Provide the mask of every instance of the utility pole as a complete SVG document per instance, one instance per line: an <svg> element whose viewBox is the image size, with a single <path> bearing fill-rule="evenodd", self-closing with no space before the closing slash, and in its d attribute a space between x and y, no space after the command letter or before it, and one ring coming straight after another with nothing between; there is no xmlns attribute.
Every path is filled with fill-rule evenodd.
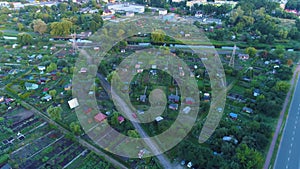
<svg viewBox="0 0 300 169"><path fill-rule="evenodd" d="M77 36L75 30L73 36L72 34L73 43L73 45L72 43L74 53L76 53L77 49L78 49L76 39Z"/></svg>
<svg viewBox="0 0 300 169"><path fill-rule="evenodd" d="M235 44L234 46L231 58L230 59L229 66L233 68L234 68L235 62L236 46Z"/></svg>

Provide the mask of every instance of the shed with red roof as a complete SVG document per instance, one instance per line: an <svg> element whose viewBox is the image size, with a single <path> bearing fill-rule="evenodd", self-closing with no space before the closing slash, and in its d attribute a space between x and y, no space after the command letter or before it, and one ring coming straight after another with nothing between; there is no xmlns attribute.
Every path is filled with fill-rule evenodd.
<svg viewBox="0 0 300 169"><path fill-rule="evenodd" d="M107 116L100 112L100 113L97 114L94 118L96 122L101 122L105 120L106 120Z"/></svg>

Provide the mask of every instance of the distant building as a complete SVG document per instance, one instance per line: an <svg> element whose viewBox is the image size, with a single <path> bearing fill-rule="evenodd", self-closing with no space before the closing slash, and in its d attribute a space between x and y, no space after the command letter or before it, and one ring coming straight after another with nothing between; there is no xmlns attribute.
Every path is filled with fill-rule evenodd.
<svg viewBox="0 0 300 169"><path fill-rule="evenodd" d="M188 106L184 108L183 111L186 115L187 114L191 111L191 107Z"/></svg>
<svg viewBox="0 0 300 169"><path fill-rule="evenodd" d="M13 2L11 3L12 5L14 10L19 10L20 8L24 8L24 4L23 4L20 2Z"/></svg>
<svg viewBox="0 0 300 169"><path fill-rule="evenodd" d="M177 3L184 2L186 0L172 0L172 3Z"/></svg>
<svg viewBox="0 0 300 169"><path fill-rule="evenodd" d="M165 9L161 9L160 11L159 9L159 15L167 15L168 13L169 12Z"/></svg>
<svg viewBox="0 0 300 169"><path fill-rule="evenodd" d="M120 124L124 122L125 120L125 118L121 116L120 117L119 115L118 120Z"/></svg>
<svg viewBox="0 0 300 169"><path fill-rule="evenodd" d="M0 8L6 7L7 8L11 7L10 6L9 3L4 1L5 2L0 2Z"/></svg>
<svg viewBox="0 0 300 169"><path fill-rule="evenodd" d="M80 69L80 73L86 73L87 72L87 68L84 68L84 67Z"/></svg>
<svg viewBox="0 0 300 169"><path fill-rule="evenodd" d="M249 58L249 54L238 54L238 58L242 60L248 60Z"/></svg>
<svg viewBox="0 0 300 169"><path fill-rule="evenodd" d="M140 101L142 102L146 102L146 95L140 95Z"/></svg>
<svg viewBox="0 0 300 169"><path fill-rule="evenodd" d="M52 96L50 95L46 95L40 99L43 101L47 101L47 102L51 100L52 100Z"/></svg>
<svg viewBox="0 0 300 169"><path fill-rule="evenodd" d="M171 102L175 102L175 103L179 102L180 97L178 95L174 95L172 94L168 96L168 100Z"/></svg>
<svg viewBox="0 0 300 169"><path fill-rule="evenodd" d="M162 121L164 118L160 116L159 116L155 118L155 121L158 122Z"/></svg>
<svg viewBox="0 0 300 169"><path fill-rule="evenodd" d="M210 94L208 93L204 93L203 100L206 102L210 101Z"/></svg>
<svg viewBox="0 0 300 169"><path fill-rule="evenodd" d="M230 136L224 136L222 140L225 141L229 141L227 142L233 141L235 145L236 144L238 143L238 140Z"/></svg>
<svg viewBox="0 0 300 169"><path fill-rule="evenodd" d="M195 17L200 18L204 17L203 16L203 13L201 11L197 11L195 15Z"/></svg>
<svg viewBox="0 0 300 169"><path fill-rule="evenodd" d="M70 109L72 109L78 107L79 105L77 98L75 98L69 101L68 102Z"/></svg>
<svg viewBox="0 0 300 169"><path fill-rule="evenodd" d="M254 89L253 94L254 97L256 97L260 95L260 90L258 89Z"/></svg>
<svg viewBox="0 0 300 169"><path fill-rule="evenodd" d="M247 113L252 114L254 112L253 109L247 107L243 107L243 111Z"/></svg>
<svg viewBox="0 0 300 169"><path fill-rule="evenodd" d="M145 7L140 5L131 4L127 3L123 3L121 4L112 4L107 6L108 9L110 10L114 10L120 12L129 12L140 13L144 13L145 11Z"/></svg>
<svg viewBox="0 0 300 169"><path fill-rule="evenodd" d="M126 16L129 17L134 17L135 16L134 12L126 12Z"/></svg>
<svg viewBox="0 0 300 169"><path fill-rule="evenodd" d="M38 66L38 70L42 71L46 70L46 67L44 66Z"/></svg>
<svg viewBox="0 0 300 169"><path fill-rule="evenodd" d="M0 96L0 102L3 102L5 98L4 96Z"/></svg>
<svg viewBox="0 0 300 169"><path fill-rule="evenodd" d="M72 84L68 84L64 86L64 90L66 91L71 90L72 86Z"/></svg>
<svg viewBox="0 0 300 169"><path fill-rule="evenodd" d="M38 85L33 83L25 82L25 86L26 90L33 90L38 89Z"/></svg>
<svg viewBox="0 0 300 169"><path fill-rule="evenodd" d="M229 115L229 117L233 119L234 120L236 120L238 116L237 114L231 112Z"/></svg>
<svg viewBox="0 0 300 169"><path fill-rule="evenodd" d="M170 104L169 107L169 109L174 110L178 110L179 105L177 104Z"/></svg>
<svg viewBox="0 0 300 169"><path fill-rule="evenodd" d="M188 96L185 100L186 105L187 104L191 104L190 105L195 103L195 100L193 98L189 97Z"/></svg>

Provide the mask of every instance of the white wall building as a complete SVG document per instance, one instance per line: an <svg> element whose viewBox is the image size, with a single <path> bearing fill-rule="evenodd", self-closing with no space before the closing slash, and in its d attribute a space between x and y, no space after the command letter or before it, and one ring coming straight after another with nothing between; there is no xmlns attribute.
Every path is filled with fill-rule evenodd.
<svg viewBox="0 0 300 169"><path fill-rule="evenodd" d="M140 13L144 13L145 11L145 7L140 5L128 4L111 4L113 5L108 5L108 9L111 10L120 11L129 12Z"/></svg>
<svg viewBox="0 0 300 169"><path fill-rule="evenodd" d="M159 15L167 15L168 11L164 9L160 9L162 10L159 10Z"/></svg>
<svg viewBox="0 0 300 169"><path fill-rule="evenodd" d="M9 8L10 6L8 2L0 2L0 8L5 7Z"/></svg>

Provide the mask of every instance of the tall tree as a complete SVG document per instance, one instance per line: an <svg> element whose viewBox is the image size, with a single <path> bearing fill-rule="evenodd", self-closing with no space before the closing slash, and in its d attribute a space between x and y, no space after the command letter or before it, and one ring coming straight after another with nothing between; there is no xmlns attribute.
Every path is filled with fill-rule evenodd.
<svg viewBox="0 0 300 169"><path fill-rule="evenodd" d="M18 31L23 31L24 29L24 25L21 23L17 23Z"/></svg>
<svg viewBox="0 0 300 169"><path fill-rule="evenodd" d="M251 57L255 57L257 52L257 50L253 47L250 47L246 48L245 52Z"/></svg>
<svg viewBox="0 0 300 169"><path fill-rule="evenodd" d="M49 93L52 97L53 98L55 98L57 92L54 88L53 90L50 90Z"/></svg>
<svg viewBox="0 0 300 169"><path fill-rule="evenodd" d="M57 65L56 64L52 62L52 63L49 64L51 65L47 66L46 70L47 72L51 72L55 70L57 70Z"/></svg>
<svg viewBox="0 0 300 169"><path fill-rule="evenodd" d="M62 108L60 107L56 107L50 106L47 110L47 112L49 115L51 119L56 120L61 120L62 119L61 116Z"/></svg>
<svg viewBox="0 0 300 169"><path fill-rule="evenodd" d="M96 32L99 27L99 24L97 23L93 20L90 22L90 29L93 33Z"/></svg>
<svg viewBox="0 0 300 169"><path fill-rule="evenodd" d="M263 162L263 158L261 154L255 150L251 149L245 144L242 144L237 148L236 157L239 161L242 167L241 168L249 169L254 168L262 168Z"/></svg>
<svg viewBox="0 0 300 169"><path fill-rule="evenodd" d="M288 82L284 81L278 81L275 86L275 90L279 92L286 92L284 93L288 92L289 88L290 88L290 84Z"/></svg>
<svg viewBox="0 0 300 169"><path fill-rule="evenodd" d="M17 37L17 41L21 44L24 45L28 45L32 43L33 39L31 35L26 33L19 33Z"/></svg>
<svg viewBox="0 0 300 169"><path fill-rule="evenodd" d="M33 26L34 32L37 32L42 35L43 34L46 32L47 28L47 26L45 22L40 19L36 19L38 20L33 20Z"/></svg>
<svg viewBox="0 0 300 169"><path fill-rule="evenodd" d="M66 36L71 34L71 29L73 26L72 22L65 19L64 19L60 22L53 22L50 26L51 29L50 34L54 36Z"/></svg>
<svg viewBox="0 0 300 169"><path fill-rule="evenodd" d="M155 43L163 43L165 38L165 34L166 35L164 31L162 30L155 30L157 31L153 31L151 34L151 40Z"/></svg>
<svg viewBox="0 0 300 169"><path fill-rule="evenodd" d="M76 122L72 122L69 127L70 127L71 131L75 134L77 135L80 134L81 130L80 125Z"/></svg>

